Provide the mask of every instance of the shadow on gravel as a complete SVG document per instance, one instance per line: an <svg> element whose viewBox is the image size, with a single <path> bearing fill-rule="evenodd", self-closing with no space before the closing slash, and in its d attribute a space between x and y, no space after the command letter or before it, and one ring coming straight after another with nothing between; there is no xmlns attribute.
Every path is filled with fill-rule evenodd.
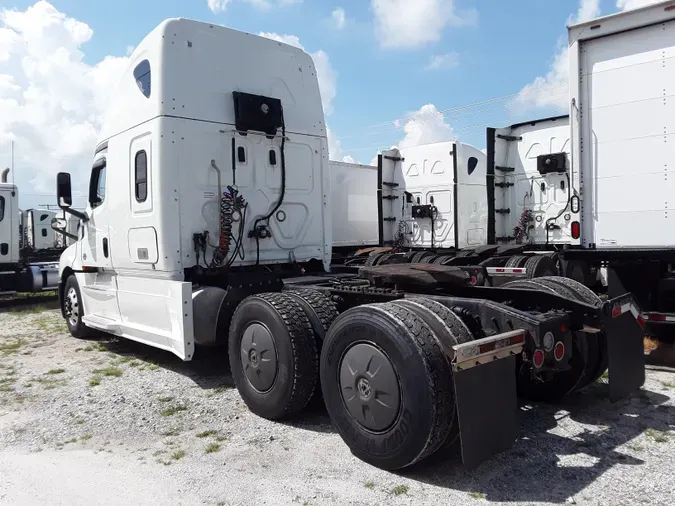
<svg viewBox="0 0 675 506"><path fill-rule="evenodd" d="M436 455L405 473L406 477L437 486L466 491L491 501L509 502L513 501L562 503L580 492L606 471L616 465L641 465L645 462L639 458L640 447L634 446L636 458L616 449L647 431L656 438L648 443L658 446L657 438L664 437L661 432L675 427L675 407L662 405L669 398L657 393L644 390L627 399L611 405L608 400L608 385L597 383L557 405L521 405L520 434L512 449L486 462L472 472L466 472L462 467L458 449L444 455ZM580 426L578 433L564 435L556 429L565 416L578 423L594 426L592 431Z"/></svg>
<svg viewBox="0 0 675 506"><path fill-rule="evenodd" d="M117 355L122 359L126 358L138 360L145 363L144 366L152 368L159 367L182 375L190 379L203 390L235 388L230 372L227 350L223 348L199 349L191 361L185 362L168 352L126 339L119 339L108 336L101 337L89 340L97 343L107 351Z"/></svg>

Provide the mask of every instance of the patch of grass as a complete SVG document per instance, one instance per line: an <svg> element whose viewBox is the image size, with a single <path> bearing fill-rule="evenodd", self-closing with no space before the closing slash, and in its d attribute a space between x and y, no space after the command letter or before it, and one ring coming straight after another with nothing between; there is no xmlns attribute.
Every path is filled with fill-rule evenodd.
<svg viewBox="0 0 675 506"><path fill-rule="evenodd" d="M169 402L175 399L171 396L166 396L164 397L160 397L157 399L161 402Z"/></svg>
<svg viewBox="0 0 675 506"><path fill-rule="evenodd" d="M196 434L197 439L198 438L205 438L217 434L217 431L213 430L209 430Z"/></svg>
<svg viewBox="0 0 675 506"><path fill-rule="evenodd" d="M227 436L219 435L214 439L219 442L227 441L228 439L228 437Z"/></svg>
<svg viewBox="0 0 675 506"><path fill-rule="evenodd" d="M140 363L138 360L133 360L128 363L129 368L130 367L139 367Z"/></svg>
<svg viewBox="0 0 675 506"><path fill-rule="evenodd" d="M94 373L99 374L110 377L118 377L123 375L123 370L117 367L113 366L108 366L101 369L97 369L93 370Z"/></svg>
<svg viewBox="0 0 675 506"><path fill-rule="evenodd" d="M667 389L675 388L675 382L665 381L661 381L661 383L664 388L664 390Z"/></svg>
<svg viewBox="0 0 675 506"><path fill-rule="evenodd" d="M122 364L131 362L134 358L135 357L129 356L124 356L120 358L119 359L119 363Z"/></svg>
<svg viewBox="0 0 675 506"><path fill-rule="evenodd" d="M175 428L174 428L172 429L171 429L162 433L163 436L175 436L180 434L180 433L179 429Z"/></svg>
<svg viewBox="0 0 675 506"><path fill-rule="evenodd" d="M54 375L61 374L66 372L65 369L61 368L55 368L57 369L52 369L47 372L47 374Z"/></svg>
<svg viewBox="0 0 675 506"><path fill-rule="evenodd" d="M375 482L371 481L367 481L364 483L364 487L371 490L374 489L375 485Z"/></svg>
<svg viewBox="0 0 675 506"><path fill-rule="evenodd" d="M79 438L83 441L86 441L92 438L92 435L88 433L86 434L85 434Z"/></svg>
<svg viewBox="0 0 675 506"><path fill-rule="evenodd" d="M214 453L219 451L221 447L221 445L217 443L213 442L206 446L205 451L206 454Z"/></svg>
<svg viewBox="0 0 675 506"><path fill-rule="evenodd" d="M77 351L91 352L95 351L104 352L108 350L102 345L103 344L98 343L96 344L89 345L84 348L79 348L74 351Z"/></svg>
<svg viewBox="0 0 675 506"><path fill-rule="evenodd" d="M22 346L28 343L25 339L19 338L17 339L13 339L6 341L0 342L0 354L5 357L14 354L18 353Z"/></svg>
<svg viewBox="0 0 675 506"><path fill-rule="evenodd" d="M392 493L396 496L405 495L403 494L407 495L409 491L409 487L405 485L397 485L392 488Z"/></svg>
<svg viewBox="0 0 675 506"><path fill-rule="evenodd" d="M77 419L75 423L79 425L81 425L85 423L85 420L83 419Z"/></svg>
<svg viewBox="0 0 675 506"><path fill-rule="evenodd" d="M471 497L474 499L485 499L486 497L486 495L482 493L476 492L470 492L469 495Z"/></svg>
<svg viewBox="0 0 675 506"><path fill-rule="evenodd" d="M185 451L183 450L177 450L171 454L171 459L174 460L179 460L185 456Z"/></svg>
<svg viewBox="0 0 675 506"><path fill-rule="evenodd" d="M160 413L163 416L172 416L180 412L188 410L187 409L187 407L181 405L178 405L163 409Z"/></svg>
<svg viewBox="0 0 675 506"><path fill-rule="evenodd" d="M146 368L147 366L147 369L154 371L158 370L160 368L159 365L153 362L148 362Z"/></svg>
<svg viewBox="0 0 675 506"><path fill-rule="evenodd" d="M89 381L89 386L92 387L97 386L101 384L102 378L99 376L92 376Z"/></svg>
<svg viewBox="0 0 675 506"><path fill-rule="evenodd" d="M4 385L16 382L16 378L10 376L6 377L0 378L0 385Z"/></svg>
<svg viewBox="0 0 675 506"><path fill-rule="evenodd" d="M8 384L0 384L0 392L13 392L14 390L14 388Z"/></svg>
<svg viewBox="0 0 675 506"><path fill-rule="evenodd" d="M661 443L666 443L669 439L669 435L665 431L661 431L654 429L649 428L645 430L645 435L651 438L656 442Z"/></svg>
<svg viewBox="0 0 675 506"><path fill-rule="evenodd" d="M34 380L42 385L46 389L53 389L62 386L64 386L68 383L64 380L55 379L49 378L35 378Z"/></svg>

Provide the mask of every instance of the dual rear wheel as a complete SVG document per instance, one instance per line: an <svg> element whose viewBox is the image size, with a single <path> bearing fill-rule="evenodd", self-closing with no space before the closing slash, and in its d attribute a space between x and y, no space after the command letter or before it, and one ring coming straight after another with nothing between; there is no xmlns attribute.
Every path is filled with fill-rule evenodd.
<svg viewBox="0 0 675 506"><path fill-rule="evenodd" d="M230 330L229 353L233 377L241 396L251 411L268 419L286 418L303 410L317 390L321 390L329 416L342 437L357 457L383 469L399 469L416 463L457 439L458 429L451 368L449 359L452 345L473 339L470 331L454 313L438 302L422 298L358 306L339 315L327 297L313 290L254 295L243 301L234 313Z"/></svg>

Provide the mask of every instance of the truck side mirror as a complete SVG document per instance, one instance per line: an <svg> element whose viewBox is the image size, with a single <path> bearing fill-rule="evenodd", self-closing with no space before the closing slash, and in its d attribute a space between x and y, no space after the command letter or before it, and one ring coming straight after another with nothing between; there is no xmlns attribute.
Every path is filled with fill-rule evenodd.
<svg viewBox="0 0 675 506"><path fill-rule="evenodd" d="M70 174L65 172L61 172L57 174L57 202L59 207L63 208L72 206L72 202L71 181Z"/></svg>
<svg viewBox="0 0 675 506"><path fill-rule="evenodd" d="M57 174L57 205L66 212L86 222L88 219L87 214L71 209L72 203L71 181L70 174L65 172L61 172Z"/></svg>

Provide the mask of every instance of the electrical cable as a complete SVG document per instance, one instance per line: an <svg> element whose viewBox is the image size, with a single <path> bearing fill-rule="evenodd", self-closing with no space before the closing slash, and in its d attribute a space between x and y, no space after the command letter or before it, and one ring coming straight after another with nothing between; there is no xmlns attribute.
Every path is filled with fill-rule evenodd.
<svg viewBox="0 0 675 506"><path fill-rule="evenodd" d="M274 208L264 217L255 220L252 232L255 237L256 243L256 266L259 266L260 254L259 244L260 236L260 232L258 229L258 224L264 221L268 222L269 218L278 210L283 202L285 196L286 184L285 146L286 130L283 109L281 105L281 124L282 134L280 155L281 161L281 181L280 196Z"/></svg>
<svg viewBox="0 0 675 506"><path fill-rule="evenodd" d="M571 193L572 195L570 180L569 172L565 173L567 180L567 191L568 195L567 202L564 208L560 211L556 217L547 219L545 224L546 232L546 245L550 244L549 243L549 227L551 221L555 221L562 216L569 206L571 201Z"/></svg>

